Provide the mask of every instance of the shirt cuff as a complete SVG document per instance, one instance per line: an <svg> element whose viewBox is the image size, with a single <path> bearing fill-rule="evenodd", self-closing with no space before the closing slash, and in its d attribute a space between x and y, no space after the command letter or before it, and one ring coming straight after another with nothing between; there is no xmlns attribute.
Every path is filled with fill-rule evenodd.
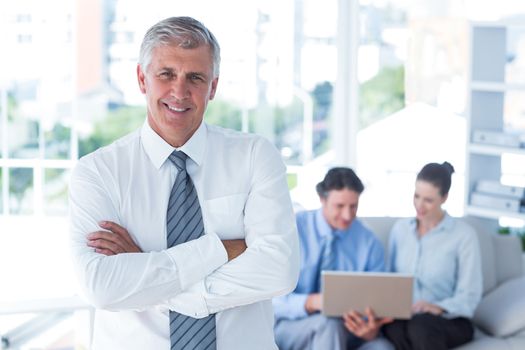
<svg viewBox="0 0 525 350"><path fill-rule="evenodd" d="M298 318L303 318L308 316L308 312L306 310L306 301L308 297L308 293L303 295L299 295L295 298L294 299L292 304L294 304L293 307L296 311L297 309L297 314Z"/></svg>
<svg viewBox="0 0 525 350"><path fill-rule="evenodd" d="M176 267L182 292L199 281L201 281L215 270L224 264L228 261L227 252L218 236L214 233L208 233L199 238L176 246L168 249L165 252L169 257Z"/></svg>
<svg viewBox="0 0 525 350"><path fill-rule="evenodd" d="M205 292L204 281L200 281L195 284L189 287L187 291L182 292L175 297L168 301L169 309L178 313L195 318L201 318L206 317L210 314L206 304L205 299L203 295Z"/></svg>
<svg viewBox="0 0 525 350"><path fill-rule="evenodd" d="M471 315L466 315L461 311L465 311L457 307L455 307L455 303L451 302L449 301L451 300L444 300L439 302L433 303L443 309L443 314L442 312L441 316L448 319L452 319L458 317L465 317L470 318L473 316ZM467 304L466 302L465 305Z"/></svg>

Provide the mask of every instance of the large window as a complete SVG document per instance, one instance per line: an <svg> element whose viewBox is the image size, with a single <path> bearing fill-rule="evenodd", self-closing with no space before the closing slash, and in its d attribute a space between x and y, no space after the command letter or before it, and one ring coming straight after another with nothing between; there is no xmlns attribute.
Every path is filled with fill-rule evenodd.
<svg viewBox="0 0 525 350"><path fill-rule="evenodd" d="M73 23L72 18L73 4L69 1L55 0L45 4L35 1L21 1L14 4L1 3L0 7L1 17L0 25L1 39L4 54L0 59L1 70L0 93L1 116L0 120L2 184L2 203L1 210L4 215L31 215L52 214L43 207L53 197L54 207L61 206L61 210L52 210L56 214L64 215L67 211L67 180L55 175L71 168L76 157L74 140L72 136L73 116L72 108L74 79Z"/></svg>
<svg viewBox="0 0 525 350"><path fill-rule="evenodd" d="M190 15L204 22L218 38L222 55L220 83L217 96L209 105L205 118L208 123L264 135L273 142L290 168L290 188L298 186L301 167L330 150L330 128L334 83L337 76L337 0L246 1L239 0L186 2L151 0L148 4L119 0L53 0L46 2L22 0L0 3L0 44L3 48L0 60L0 246L13 249L0 249L0 274L5 282L0 289L0 304L20 305L20 309L31 311L26 303L16 304L21 300L35 300L35 311L46 307L48 301L38 302L41 298L67 298L75 293L74 278L69 260L67 242L68 180L77 159L140 127L146 116L145 101L138 88L135 75L140 43L145 32L153 23L169 15ZM23 349L45 347L67 336L59 325L64 319L49 320L55 330L15 345ZM0 334L8 334L19 325L30 325L33 313L21 315L0 316ZM235 16L219 15L227 9L235 9ZM69 333L73 323L70 318Z"/></svg>

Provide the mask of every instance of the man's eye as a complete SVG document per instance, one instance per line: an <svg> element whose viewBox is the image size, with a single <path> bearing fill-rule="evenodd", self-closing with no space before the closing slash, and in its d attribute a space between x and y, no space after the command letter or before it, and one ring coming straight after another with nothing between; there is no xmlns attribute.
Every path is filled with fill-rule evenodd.
<svg viewBox="0 0 525 350"><path fill-rule="evenodd" d="M168 79L173 77L173 73L171 72L165 71L167 72L162 72L160 73L160 77L164 79Z"/></svg>
<svg viewBox="0 0 525 350"><path fill-rule="evenodd" d="M201 76L194 74L190 76L190 79L193 81L201 81L203 80Z"/></svg>

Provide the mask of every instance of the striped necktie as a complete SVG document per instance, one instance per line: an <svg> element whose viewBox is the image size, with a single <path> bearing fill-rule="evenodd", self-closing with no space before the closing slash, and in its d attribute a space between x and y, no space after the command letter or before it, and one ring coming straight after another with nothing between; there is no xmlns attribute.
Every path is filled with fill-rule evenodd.
<svg viewBox="0 0 525 350"><path fill-rule="evenodd" d="M330 271L336 269L336 265L335 248L334 246L335 242L335 238L333 232L329 232L325 237L320 259L319 283L318 290L321 291L321 271Z"/></svg>
<svg viewBox="0 0 525 350"><path fill-rule="evenodd" d="M178 173L170 195L167 212L167 246L171 247L197 238L204 234L204 229L201 210L196 190L191 179L187 173L186 168L186 161L187 155L180 151L173 151L169 158L174 164L178 170ZM170 336L171 350L193 350L216 349L215 317L212 315L201 319L197 319L171 311L169 312L170 328Z"/></svg>
<svg viewBox="0 0 525 350"><path fill-rule="evenodd" d="M335 270L336 266L334 245L335 239L334 235L330 232L325 238L322 252L320 268L321 271L326 271Z"/></svg>

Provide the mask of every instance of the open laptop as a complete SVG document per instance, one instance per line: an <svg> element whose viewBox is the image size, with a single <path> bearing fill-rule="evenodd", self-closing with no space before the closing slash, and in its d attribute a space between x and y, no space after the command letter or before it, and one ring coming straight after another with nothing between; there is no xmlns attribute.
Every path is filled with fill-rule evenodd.
<svg viewBox="0 0 525 350"><path fill-rule="evenodd" d="M355 310L363 314L367 306L370 306L374 312L378 317L392 317L398 319L409 319L411 316L412 294L413 288L413 276L407 274L393 273L361 272L331 271L322 271L322 290L323 308L322 313L327 316L341 316L346 312L350 310Z"/></svg>

